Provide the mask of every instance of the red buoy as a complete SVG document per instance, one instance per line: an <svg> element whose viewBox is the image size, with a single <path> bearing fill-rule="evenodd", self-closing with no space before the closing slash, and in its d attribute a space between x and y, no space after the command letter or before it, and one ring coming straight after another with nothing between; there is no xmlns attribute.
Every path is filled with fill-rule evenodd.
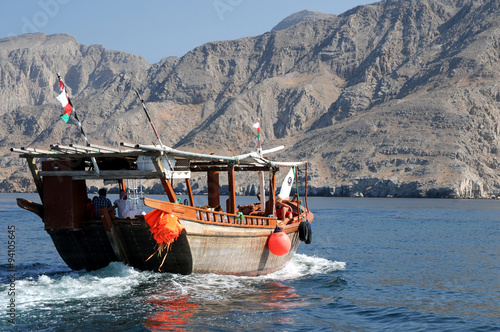
<svg viewBox="0 0 500 332"><path fill-rule="evenodd" d="M282 256L286 254L290 251L291 247L291 241L288 235L280 229L278 229L269 237L268 241L268 245L269 249L273 254L278 256Z"/></svg>

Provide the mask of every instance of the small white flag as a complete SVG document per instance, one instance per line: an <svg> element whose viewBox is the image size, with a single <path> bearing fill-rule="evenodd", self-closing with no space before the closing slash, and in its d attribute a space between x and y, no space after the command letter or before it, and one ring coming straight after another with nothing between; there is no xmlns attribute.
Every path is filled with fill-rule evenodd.
<svg viewBox="0 0 500 332"><path fill-rule="evenodd" d="M294 167L291 167L284 180L283 180L279 195L284 199L290 196L290 194L294 181L295 170Z"/></svg>

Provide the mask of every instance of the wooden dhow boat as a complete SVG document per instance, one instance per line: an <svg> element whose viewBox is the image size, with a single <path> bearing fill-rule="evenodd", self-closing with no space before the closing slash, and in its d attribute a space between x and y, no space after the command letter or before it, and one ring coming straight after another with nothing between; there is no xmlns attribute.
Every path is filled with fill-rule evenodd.
<svg viewBox="0 0 500 332"><path fill-rule="evenodd" d="M41 204L18 198L19 206L40 216L62 259L73 270L94 270L102 268L114 261L121 261L137 269L184 274L209 273L254 276L266 274L282 269L294 255L301 241L310 243L312 215L307 206L307 195L277 202L277 172L289 169L288 186L296 180L297 168L308 165L304 162L273 162L263 156L281 148L235 156L224 156L187 152L160 145L146 145L121 143L119 148L86 143L86 145L52 145L49 150L30 148L10 149L26 159L40 197ZM126 183L129 179L146 180L157 179L163 185L168 201L150 198L143 198L144 205L153 209L147 214L125 219L116 218L111 209L101 208L98 215L93 218L86 215L88 195L88 181L99 180L117 184L120 190L128 191ZM256 172L262 188L267 177L267 201L264 189L260 191L260 200L257 204L237 205L235 178L242 172ZM193 173L207 176L207 205L196 207L190 182ZM181 203L171 185L174 179L185 180L188 199ZM220 176L224 172L227 179L228 199L221 203ZM159 233L174 230L178 232L167 240ZM284 205L289 211L277 219L277 209Z"/></svg>

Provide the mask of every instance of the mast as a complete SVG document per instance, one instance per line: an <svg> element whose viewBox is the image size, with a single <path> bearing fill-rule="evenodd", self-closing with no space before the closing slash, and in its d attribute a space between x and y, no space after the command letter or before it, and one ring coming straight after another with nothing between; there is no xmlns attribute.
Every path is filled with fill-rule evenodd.
<svg viewBox="0 0 500 332"><path fill-rule="evenodd" d="M177 201L177 198L173 189L171 182L172 178L170 180L166 178L166 173L161 161L162 159L166 161L171 171L174 171L174 168L170 161L165 155L164 158L160 158L152 159L154 166L163 174L161 178L161 182L171 203ZM145 100L141 96L138 90L135 90L137 97L141 100L142 107L151 126L155 134L161 148L162 148L163 150L164 146L154 124L150 116L145 104Z"/></svg>
<svg viewBox="0 0 500 332"><path fill-rule="evenodd" d="M259 176L260 196L261 205L261 209L265 209L265 205L266 199L265 194L264 173L265 172L262 171L258 172ZM252 127L257 129L257 152L260 157L263 157L262 150L260 136L260 119L257 119L257 123L255 123Z"/></svg>
<svg viewBox="0 0 500 332"><path fill-rule="evenodd" d="M145 101L141 96L138 90L135 90L136 93L141 102L142 106L143 109L149 122L150 123L153 130L160 145L161 146L163 147L160 137L153 122L152 121L148 111L145 104Z"/></svg>

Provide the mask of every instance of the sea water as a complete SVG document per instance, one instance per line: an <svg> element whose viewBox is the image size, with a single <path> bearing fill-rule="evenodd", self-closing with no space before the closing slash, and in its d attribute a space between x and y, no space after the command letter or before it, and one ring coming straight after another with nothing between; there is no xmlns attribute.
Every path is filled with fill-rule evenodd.
<svg viewBox="0 0 500 332"><path fill-rule="evenodd" d="M302 244L290 263L281 271L262 277L242 277L207 274L179 275L142 272L120 263L113 263L97 272L71 271L60 258L39 217L16 206L15 196L37 201L37 195L1 194L0 199L0 214L1 294L0 329L7 331L135 331L162 330L195 331L500 331L500 201L486 200L371 199L367 198L308 198L309 207L315 214L312 245Z"/></svg>

